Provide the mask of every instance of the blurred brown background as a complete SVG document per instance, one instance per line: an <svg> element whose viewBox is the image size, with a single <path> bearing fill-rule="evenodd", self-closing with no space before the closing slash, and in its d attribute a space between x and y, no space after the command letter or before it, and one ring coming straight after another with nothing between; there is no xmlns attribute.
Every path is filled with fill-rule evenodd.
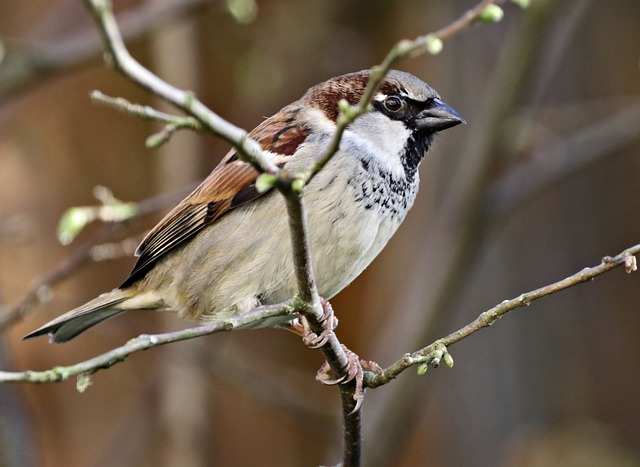
<svg viewBox="0 0 640 467"><path fill-rule="evenodd" d="M404 61L398 66L427 80L470 124L443 133L423 166L421 195L405 224L377 261L353 285L332 301L340 320L339 337L355 352L384 366L460 327L502 300L562 278L640 241L640 2L535 1L528 11L508 4L502 23L472 27L446 42L443 54ZM640 465L640 277L616 270L593 282L538 301L451 348L456 366L430 371L422 378L410 370L388 386L367 393L364 410L366 466L450 465L455 466ZM58 385L0 385L0 466L129 465L157 466L252 465L300 466L338 463L340 456L340 423L337 391L314 382L321 355L304 347L298 337L280 330L235 332L151 350L94 376L92 388L79 395L72 380ZM185 187L204 177L228 148L213 137L181 133L159 152L144 149L144 139L160 127L91 104L87 95L93 88L140 103L158 103L103 65L93 23L79 0L0 2L0 36L5 54L0 66L0 303L7 314L32 286L84 244L95 242L103 227L94 224L71 245L63 248L55 239L56 222L67 207L94 204L93 186L107 185L119 199L137 201ZM208 106L247 130L324 78L376 65L396 41L432 31L450 22L476 2L435 0L294 2L290 0L260 1L238 21L228 10L239 1L115 1L132 52L148 67L176 85L194 90ZM19 371L75 363L119 345L135 335L185 327L183 322L155 314L126 315L107 322L66 345L48 346L46 339L24 342L19 337L55 316L119 284L133 264L127 254L122 259L89 263L47 292L51 298L0 333L0 369ZM179 193L158 210L113 232L104 242L138 239L179 198Z"/></svg>

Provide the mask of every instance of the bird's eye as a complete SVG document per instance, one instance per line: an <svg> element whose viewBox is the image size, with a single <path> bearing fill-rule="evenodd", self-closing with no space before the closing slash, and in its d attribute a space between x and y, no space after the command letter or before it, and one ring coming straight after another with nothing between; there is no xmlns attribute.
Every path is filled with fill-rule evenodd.
<svg viewBox="0 0 640 467"><path fill-rule="evenodd" d="M396 112L401 109L402 105L402 100L397 96L390 96L386 97L383 103L385 109L391 112Z"/></svg>

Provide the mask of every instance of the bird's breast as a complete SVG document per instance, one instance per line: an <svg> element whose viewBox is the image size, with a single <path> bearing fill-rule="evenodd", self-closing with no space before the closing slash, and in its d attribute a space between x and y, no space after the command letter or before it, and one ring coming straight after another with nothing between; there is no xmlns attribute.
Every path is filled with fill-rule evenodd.
<svg viewBox="0 0 640 467"><path fill-rule="evenodd" d="M417 190L417 182L410 183L379 170L374 164L363 163L356 160L354 165L337 160L335 169L322 171L308 188L304 198L309 221L309 232L314 270L320 294L329 299L349 284L373 261L396 231L414 202Z"/></svg>

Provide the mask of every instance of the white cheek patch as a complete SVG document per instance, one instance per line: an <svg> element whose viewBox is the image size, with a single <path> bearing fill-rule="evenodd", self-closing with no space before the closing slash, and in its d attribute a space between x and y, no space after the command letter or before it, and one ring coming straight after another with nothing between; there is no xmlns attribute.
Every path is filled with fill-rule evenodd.
<svg viewBox="0 0 640 467"><path fill-rule="evenodd" d="M392 120L378 112L371 112L360 117L344 135L354 144L366 150L361 152L371 159L376 159L379 164L394 175L404 176L404 169L401 158L402 154L411 132L403 122Z"/></svg>
<svg viewBox="0 0 640 467"><path fill-rule="evenodd" d="M391 119L379 112L373 111L361 116L352 124L346 130L340 147L342 151L357 155L365 159L374 160L392 174L398 177L404 177L404 169L401 158L402 154L411 132L403 122ZM313 130L322 135L332 136L335 131L335 122L327 118L325 114L319 109L312 108L308 110L310 118L304 120L312 123ZM306 155L307 151L301 151L296 155L297 159L304 156L317 157L318 148L311 154ZM376 99L387 97L382 93L377 93Z"/></svg>

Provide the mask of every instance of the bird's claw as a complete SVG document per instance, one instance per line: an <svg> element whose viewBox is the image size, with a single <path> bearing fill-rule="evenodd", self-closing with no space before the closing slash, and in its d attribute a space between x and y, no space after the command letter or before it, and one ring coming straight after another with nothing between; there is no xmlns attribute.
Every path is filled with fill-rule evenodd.
<svg viewBox="0 0 640 467"><path fill-rule="evenodd" d="M332 307L328 301L321 299L321 303L323 308L323 317L321 322L323 327L322 333L317 334L311 330L308 322L304 316L300 316L299 328L304 344L313 349L317 349L325 345L336 328L338 324L338 320L334 313Z"/></svg>
<svg viewBox="0 0 640 467"><path fill-rule="evenodd" d="M342 377L336 378L332 378L332 371L327 361L321 366L316 375L316 380L326 385L346 384L355 381L355 388L353 397L356 402L355 406L351 413L356 413L361 407L363 402L365 389L364 386L364 370L377 373L383 371L377 363L365 360L361 360L359 356L343 345L341 345L346 355L348 365ZM323 308L323 314L322 323L323 329L318 335L312 330L307 320L304 316L300 316L298 322L289 325L289 329L300 335L307 346L314 349L324 346L328 341L336 328L338 324L338 320L335 316L333 309L328 301L321 299L321 303Z"/></svg>
<svg viewBox="0 0 640 467"><path fill-rule="evenodd" d="M378 373L382 371L381 367L373 361L361 360L359 356L343 345L341 345L347 357L348 365L345 375L340 378L332 379L330 375L331 371L329 364L326 362L321 366L316 375L316 380L326 385L345 384L355 380L355 389L353 397L356 402L356 404L351 414L355 413L361 408L364 398L364 370Z"/></svg>

